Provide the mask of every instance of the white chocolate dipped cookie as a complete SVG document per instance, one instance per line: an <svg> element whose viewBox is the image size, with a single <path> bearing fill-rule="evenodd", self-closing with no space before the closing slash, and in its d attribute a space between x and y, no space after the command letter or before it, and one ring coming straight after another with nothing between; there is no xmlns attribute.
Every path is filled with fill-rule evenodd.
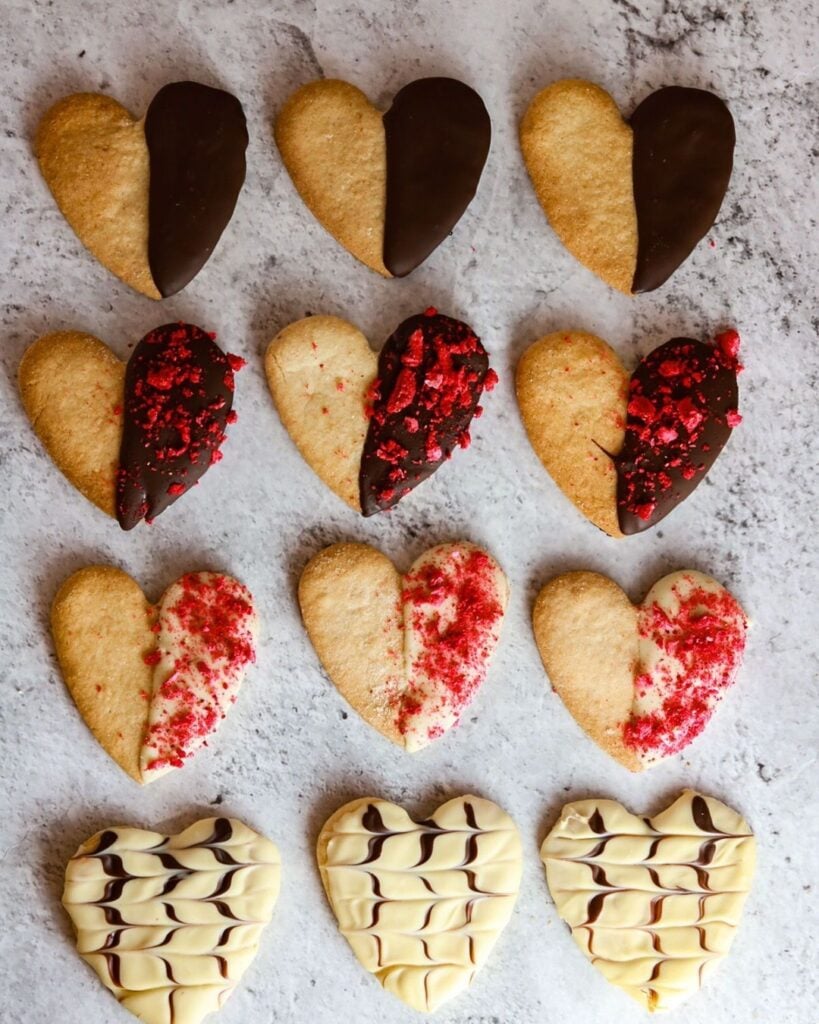
<svg viewBox="0 0 819 1024"><path fill-rule="evenodd" d="M737 677L744 651L748 619L738 601L719 582L695 570L680 570L658 580L636 607L615 581L594 572L572 572L559 575L545 585L538 596L533 613L534 634L550 683L577 722L602 749L631 771L642 771L680 752L700 735Z"/></svg>
<svg viewBox="0 0 819 1024"><path fill-rule="evenodd" d="M415 823L400 806L372 797L349 802L330 817L318 837L317 859L325 889L340 929L364 968L375 975L384 988L416 1010L430 1012L471 985L478 970L483 966L513 910L521 877L521 846L515 823L492 801L469 795L448 800L427 820Z"/></svg>
<svg viewBox="0 0 819 1024"><path fill-rule="evenodd" d="M52 630L61 671L73 699L94 736L110 756L136 781L146 784L181 766L215 733L235 703L248 665L254 661L259 623L253 599L246 587L228 575L209 572L187 573L168 587L157 606L149 603L134 579L113 566L92 566L74 573L61 587L52 606Z"/></svg>
<svg viewBox="0 0 819 1024"><path fill-rule="evenodd" d="M174 837L130 827L107 828L82 844L67 865L63 903L76 929L78 951L123 1006L147 1024L197 1024L224 1004L257 954L261 934L271 918L280 886L280 856L274 844L236 819L214 818L199 820Z"/></svg>
<svg viewBox="0 0 819 1024"><path fill-rule="evenodd" d="M486 552L467 541L437 545L421 555L403 576L386 556L368 545L351 543L336 544L315 555L304 569L299 586L299 601L307 632L324 667L339 692L366 721L386 737L412 753L424 748L454 726L484 681L499 638L510 588L501 567Z"/></svg>
<svg viewBox="0 0 819 1024"><path fill-rule="evenodd" d="M634 815L613 800L588 799L567 804L542 846L541 855L557 911L570 928L575 942L604 977L651 1011L672 1009L696 992L729 951L753 877L755 865L755 840L742 816L721 802L686 789L674 803L651 819Z"/></svg>

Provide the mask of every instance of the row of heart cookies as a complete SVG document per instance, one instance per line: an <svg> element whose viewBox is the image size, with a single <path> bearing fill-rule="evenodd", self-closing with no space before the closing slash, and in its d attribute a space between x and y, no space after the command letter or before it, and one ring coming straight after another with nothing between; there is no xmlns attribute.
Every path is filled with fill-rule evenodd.
<svg viewBox="0 0 819 1024"><path fill-rule="evenodd" d="M110 756L137 782L147 783L184 764L212 737L236 701L244 675L256 656L260 617L247 587L223 573L190 572L172 584L154 606L131 577L113 566L92 566L74 573L56 593L51 616L56 652L66 685L91 731ZM313 556L302 573L298 595L303 621L322 666L342 696L380 734L410 752L420 751L455 726L485 680L500 638L510 587L499 564L471 542L457 542L429 548L404 575L377 549L360 543L337 543ZM679 752L700 734L737 676L744 650L748 619L736 599L713 579L695 571L677 571L657 582L638 606L608 577L586 571L561 574L543 587L533 609L534 636L551 684L575 719L601 748L632 771L640 771Z"/></svg>
<svg viewBox="0 0 819 1024"><path fill-rule="evenodd" d="M516 389L522 419L535 452L560 488L593 523L613 537L637 533L658 523L700 484L741 418L738 411L739 335L730 329L710 343L677 337L657 347L629 374L614 351L596 336L576 330L553 333L532 344L518 363ZM392 508L470 440L470 425L482 413L481 399L498 381L483 345L471 326L430 308L401 322L377 355L357 327L336 317L310 316L285 327L268 345L264 370L281 419L307 463L344 502L366 516ZM227 429L234 420L235 374L246 362L221 350L211 335L191 323L158 326L137 343L126 365L97 337L68 330L40 337L25 353L18 373L23 404L34 427L56 464L81 492L128 531L144 519L149 522L185 494L221 456Z"/></svg>
<svg viewBox="0 0 819 1024"><path fill-rule="evenodd" d="M599 87L582 80L564 80L547 87L533 99L520 124L520 146L537 196L551 224L569 251L610 285L628 294L656 289L676 270L715 221L730 178L735 138L732 116L720 98L700 89L667 87L650 94L625 121L611 97ZM175 82L161 88L140 120L106 94L79 93L60 100L42 118L34 145L40 169L66 219L92 254L125 283L155 300L182 290L205 264L231 218L245 178L248 131L242 105L232 94L192 82ZM301 197L320 223L361 262L386 277L407 275L449 236L474 196L490 149L491 121L483 101L473 89L458 80L438 77L415 80L401 89L383 115L357 87L335 79L306 84L288 99L276 118L274 135L283 161Z"/></svg>
<svg viewBox="0 0 819 1024"><path fill-rule="evenodd" d="M82 844L66 868L63 903L75 927L78 951L120 1003L147 1024L197 1024L224 1004L257 954L263 930L271 920L280 887L281 861L276 845L236 819L214 817L196 822L175 836L124 826L107 827ZM755 839L742 816L718 800L686 789L668 808L652 817L635 816L611 799L585 799L567 804L540 848L548 884L558 914L568 925L576 944L603 976L650 1011L672 1009L697 991L729 951L755 871ZM402 807L372 796L353 800L332 814L317 837L317 862L326 894L339 927L360 963L385 989L416 1010L429 1013L470 986L512 916L521 881L522 851L518 830L509 815L490 800L468 795L448 800L428 818L415 822Z"/></svg>

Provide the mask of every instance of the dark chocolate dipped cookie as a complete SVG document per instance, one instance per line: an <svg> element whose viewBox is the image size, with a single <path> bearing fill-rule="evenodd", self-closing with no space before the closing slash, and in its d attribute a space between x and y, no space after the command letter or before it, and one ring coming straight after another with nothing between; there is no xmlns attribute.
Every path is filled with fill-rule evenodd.
<svg viewBox="0 0 819 1024"><path fill-rule="evenodd" d="M456 449L470 444L469 424L480 413L480 396L493 388L498 376L489 368L487 352L470 326L431 308L400 323L377 356L362 333L350 324L335 317L313 316L291 324L278 334L269 345L265 364L270 389L283 422L307 462L338 496L366 517L394 506L450 458Z"/></svg>
<svg viewBox="0 0 819 1024"><path fill-rule="evenodd" d="M320 223L354 256L384 276L404 277L419 265L451 234L476 192L489 149L491 134L490 118L479 95L464 83L444 76L415 80L398 91L388 111L382 115L358 88L340 80L323 80L310 83L291 96L275 121L275 138L285 165L301 197Z"/></svg>
<svg viewBox="0 0 819 1024"><path fill-rule="evenodd" d="M101 341L91 335L68 331L43 336L27 350L20 365L19 380L24 407L46 450L67 478L91 501L129 530L143 520L151 522L199 481L208 468L221 459L227 426L237 419L232 409L235 372L245 365L242 359L225 353L208 333L193 324L173 323L152 330L138 343L126 365Z"/></svg>
<svg viewBox="0 0 819 1024"><path fill-rule="evenodd" d="M520 146L539 201L561 241L576 258L613 287L631 295L656 289L684 262L715 221L730 180L735 142L734 122L726 104L714 94L697 88L665 87L643 99L629 120L624 120L611 96L598 86L582 80L562 80L541 91L530 104L520 125Z"/></svg>
<svg viewBox="0 0 819 1024"><path fill-rule="evenodd" d="M156 300L177 293L192 280L208 260L231 217L245 177L245 151L249 140L241 102L229 93L194 82L177 82L165 86L155 95L143 119L137 120L116 100L100 94L82 93L63 98L46 113L39 125L35 148L41 171L60 208L79 238L100 262L131 287Z"/></svg>
<svg viewBox="0 0 819 1024"><path fill-rule="evenodd" d="M612 348L594 335L576 331L556 332L537 341L524 353L517 370L516 390L523 421L535 452L560 488L596 526L615 537L637 533L656 525L695 490L715 461L741 417L738 412L739 334L731 329L718 335L714 343L675 337L646 355L630 377Z"/></svg>

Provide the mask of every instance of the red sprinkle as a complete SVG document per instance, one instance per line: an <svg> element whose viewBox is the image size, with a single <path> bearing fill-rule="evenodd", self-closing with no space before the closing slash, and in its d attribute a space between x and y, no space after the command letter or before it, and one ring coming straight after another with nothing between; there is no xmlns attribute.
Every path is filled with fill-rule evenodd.
<svg viewBox="0 0 819 1024"><path fill-rule="evenodd" d="M443 562L429 563L405 578L402 598L404 609L420 642L420 652L411 667L411 672L424 678L424 693L412 689L400 699L395 721L402 734L407 732L414 718L422 711L433 714L437 711L446 711L459 716L475 694L485 677L489 657L492 652L503 611L496 588L496 567L487 554L481 550L455 551Z"/></svg>
<svg viewBox="0 0 819 1024"><path fill-rule="evenodd" d="M640 696L656 687L661 697L661 710L630 719L623 727L623 738L627 745L643 753L655 752L663 756L679 752L703 730L726 689L733 683L744 652L747 621L739 604L727 591L714 592L697 586L682 598L678 583L674 590L681 606L673 620L657 603L641 608L638 621L640 635L653 641L661 651L679 663L680 671L662 665L664 671L654 677L644 673L636 677L635 686Z"/></svg>
<svg viewBox="0 0 819 1024"><path fill-rule="evenodd" d="M173 605L162 609L162 629L172 637L181 649L169 673L156 690L170 705L161 719L153 724L148 731L146 742L156 753L147 766L152 770L168 766L179 767L203 742L225 716L225 691L255 657L255 647L251 625L253 614L252 598L246 588L229 577L191 572L179 580L183 592ZM162 655L157 651L145 656L146 663L156 665Z"/></svg>

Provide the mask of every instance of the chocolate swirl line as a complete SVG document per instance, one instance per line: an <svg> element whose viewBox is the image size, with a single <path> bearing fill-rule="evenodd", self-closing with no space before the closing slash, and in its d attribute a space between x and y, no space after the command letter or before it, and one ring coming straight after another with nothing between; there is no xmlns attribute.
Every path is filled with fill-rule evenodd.
<svg viewBox="0 0 819 1024"><path fill-rule="evenodd" d="M567 805L541 850L549 885L558 910L589 959L626 992L649 1009L667 1009L681 1001L699 987L705 965L722 959L730 946L750 884L754 863L754 840L742 818L718 801L687 791L665 811L651 818L634 817L614 802L589 800Z"/></svg>
<svg viewBox="0 0 819 1024"><path fill-rule="evenodd" d="M451 800L426 820L415 823L401 809L382 801L355 802L334 815L323 831L319 847L327 855L321 873L340 927L361 961L386 987L417 1009L429 1010L467 985L488 955L492 944L511 913L520 876L520 843L513 823L492 803L472 797Z"/></svg>
<svg viewBox="0 0 819 1024"><path fill-rule="evenodd" d="M76 928L78 950L121 1002L147 1022L167 1022L177 989L197 988L195 1011L184 1019L195 1024L223 1004L256 952L260 932L270 918L279 888L279 857L274 845L236 820L221 818L198 821L179 835L167 837L127 827L109 829L85 843L68 864L63 902Z"/></svg>

